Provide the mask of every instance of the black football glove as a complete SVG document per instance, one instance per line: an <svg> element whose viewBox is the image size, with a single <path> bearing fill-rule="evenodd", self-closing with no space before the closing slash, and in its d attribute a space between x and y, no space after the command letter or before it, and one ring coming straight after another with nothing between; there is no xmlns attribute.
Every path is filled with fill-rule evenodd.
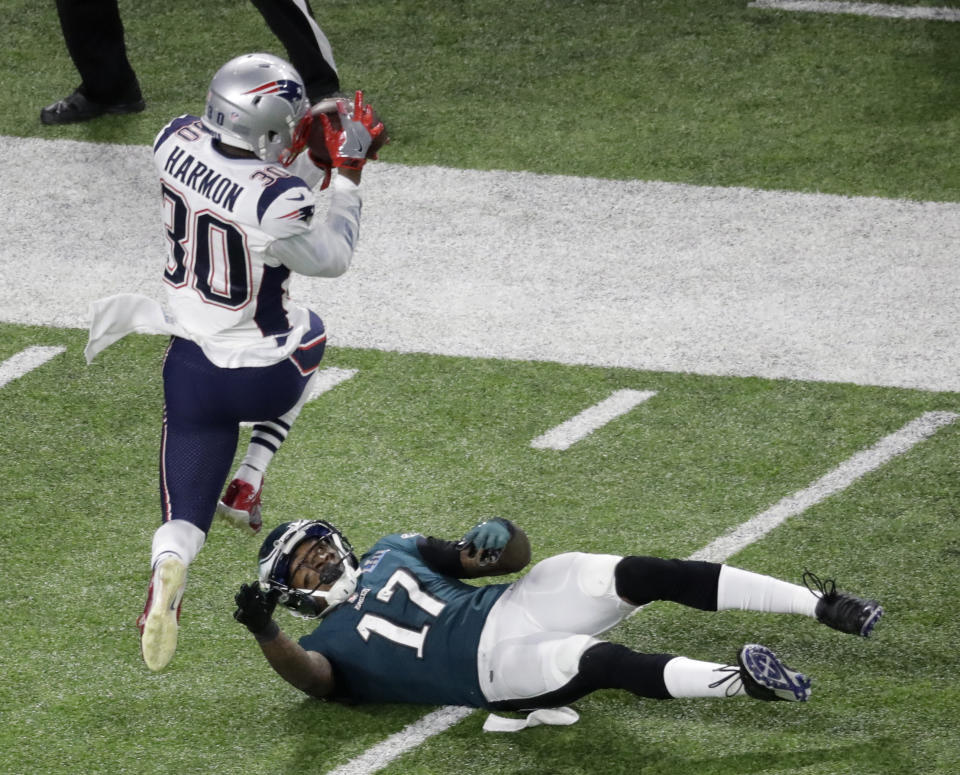
<svg viewBox="0 0 960 775"><path fill-rule="evenodd" d="M255 635L263 634L268 630L272 622L272 617L280 592L274 588L264 593L259 584L255 582L251 584L243 584L235 597L237 608L233 615L236 620L247 627L250 632Z"/></svg>

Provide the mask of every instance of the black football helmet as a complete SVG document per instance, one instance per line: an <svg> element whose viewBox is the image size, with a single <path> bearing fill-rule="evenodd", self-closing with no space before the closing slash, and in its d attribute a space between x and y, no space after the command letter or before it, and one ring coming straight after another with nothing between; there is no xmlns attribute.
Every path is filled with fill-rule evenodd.
<svg viewBox="0 0 960 775"><path fill-rule="evenodd" d="M326 521L304 519L278 525L265 539L259 552L259 584L265 590L274 589L280 592L278 602L286 607L295 615L305 618L319 618L352 594L357 585L359 563L348 540L339 530ZM327 564L320 585L332 584L328 590L297 588L290 587L291 561L294 549L306 539L316 539L326 544L339 558L339 562Z"/></svg>

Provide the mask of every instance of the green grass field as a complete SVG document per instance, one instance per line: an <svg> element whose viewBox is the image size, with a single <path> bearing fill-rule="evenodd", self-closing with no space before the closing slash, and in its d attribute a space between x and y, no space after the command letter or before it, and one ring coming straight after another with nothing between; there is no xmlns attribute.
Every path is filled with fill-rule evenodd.
<svg viewBox="0 0 960 775"><path fill-rule="evenodd" d="M359 547L398 527L454 537L476 519L506 513L526 526L538 559L571 547L684 556L925 411L958 407L958 395L833 385L336 350L328 364L359 370L354 378L309 404L271 471L265 506L268 523L309 514L335 518ZM164 344L156 337L135 337L107 351L89 368L82 361L83 332L4 326L3 358L33 344L65 344L68 352L2 390L6 430L0 442L2 554L10 589L0 605L6 633L0 768L3 772L300 772L324 772L420 716L426 708L329 706L302 698L270 673L251 638L230 617L233 588L252 576L257 542L217 523L191 575L178 654L165 674L150 675L139 661L134 620L140 608L156 505L155 466L161 393L158 364ZM588 772L601 765L612 772L951 772L959 763L951 738L960 715L960 692L947 680L954 657L956 588L949 579L960 555L960 530L957 526L956 429L950 427L845 492L794 519L734 559L746 567L794 579L808 566L882 598L889 611L872 641L859 641L804 620L745 613L705 614L661 603L615 630L614 638L646 650L725 660L744 642L761 639L816 677L814 700L804 706L705 701L641 702L609 691L581 702L582 721L571 729L536 729L517 736L479 736L479 713L390 766L388 773L492 772ZM529 441L543 430L618 388L654 389L658 396L566 452L530 449ZM284 616L289 631L302 633L304 624Z"/></svg>
<svg viewBox="0 0 960 775"><path fill-rule="evenodd" d="M343 0L318 0L315 11L332 43L344 88L362 87L389 122L394 143L382 154L385 161L483 169L497 169L956 201L960 198L960 119L955 108L960 102L960 25L872 19L852 16L778 13L747 8L747 0L624 0L547 2L492 0L383 0L359 4ZM42 136L146 144L171 116L200 110L209 78L227 58L256 48L284 54L252 5L234 0L148 2L121 0L131 60L140 77L148 105L146 113L60 129L42 129ZM7 95L0 134L39 135L38 110L78 85L52 9L28 0L3 0L9 23L0 34L7 63L0 76ZM960 7L956 0L937 0L926 5Z"/></svg>
<svg viewBox="0 0 960 775"><path fill-rule="evenodd" d="M314 1L318 18L332 41L345 86L364 86L392 127L389 161L960 202L960 25L755 11L742 2L507 2ZM360 547L399 528L455 537L480 518L503 513L526 527L537 560L566 549L687 556L928 410L960 411L960 394L836 384L734 378L330 348L324 365L358 370L356 376L308 405L270 470L264 504L266 525L303 516L329 517ZM72 773L327 773L424 715L428 707L344 707L307 700L271 673L253 640L231 619L233 591L253 576L258 541L216 524L190 576L177 653L168 671L151 675L140 661L135 624L146 592L150 537L158 522L157 465L161 402L159 337L133 336L85 365L83 331L1 324L0 362L33 345L63 345L67 352L0 389L0 554L5 592L0 598L0 774ZM387 775L653 773L800 775L958 773L959 690L956 685L960 486L956 423L730 558L737 565L797 581L806 567L883 601L888 612L869 641L850 638L806 620L745 613L710 614L655 604L610 636L637 648L725 662L745 642L763 642L814 677L814 696L807 705L681 700L659 703L603 691L578 704L579 724L506 735L484 735L479 712L387 765ZM52 130L39 126L38 109L77 86L52 9L24 0L0 0L7 22L0 34L7 99L0 134L146 145L170 116L199 110L209 76L227 58L251 49L281 51L249 3L122 2L130 49L150 107L141 115ZM529 440L622 387L657 391L657 396L564 452L531 449ZM287 632L302 633L306 625L284 615Z"/></svg>

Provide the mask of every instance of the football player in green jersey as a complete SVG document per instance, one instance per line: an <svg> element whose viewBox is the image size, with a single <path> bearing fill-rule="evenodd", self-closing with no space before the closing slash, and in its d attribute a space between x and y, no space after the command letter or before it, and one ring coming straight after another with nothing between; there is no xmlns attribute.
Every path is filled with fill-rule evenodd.
<svg viewBox="0 0 960 775"><path fill-rule="evenodd" d="M477 525L456 542L411 533L385 536L358 559L342 532L323 520L301 520L280 525L266 538L259 555L259 581L241 586L234 616L253 633L270 665L285 680L311 696L355 702L404 702L521 710L562 707L597 689L620 688L648 698L748 696L764 700L806 701L811 680L787 666L769 649L756 643L743 646L732 663L704 661L669 654L640 652L598 637L651 601L666 600L703 610L747 610L804 615L844 632L867 637L883 612L878 602L836 591L835 584L807 573L802 586L724 564L700 561L569 552L544 559L513 583L473 585L462 579L517 573L529 563L531 552L527 534L507 519L495 518ZM321 619L314 631L295 642L271 618L277 602L301 616Z"/></svg>

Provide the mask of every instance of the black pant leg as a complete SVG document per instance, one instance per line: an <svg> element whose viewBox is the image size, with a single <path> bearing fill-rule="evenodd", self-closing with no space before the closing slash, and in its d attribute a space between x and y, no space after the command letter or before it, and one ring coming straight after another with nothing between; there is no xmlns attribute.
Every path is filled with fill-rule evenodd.
<svg viewBox="0 0 960 775"><path fill-rule="evenodd" d="M339 90L339 79L329 44L322 32L318 35L311 24L313 13L308 2L303 0L299 3L292 0L250 0L262 16L273 33L285 48L290 62L303 78L309 98L314 102Z"/></svg>
<svg viewBox="0 0 960 775"><path fill-rule="evenodd" d="M703 610L717 611L717 594L721 564L699 561L661 558L646 556L629 556L622 559L615 569L616 590L619 596L638 606L657 600L671 601Z"/></svg>
<svg viewBox="0 0 960 775"><path fill-rule="evenodd" d="M68 51L81 77L81 90L90 100L103 104L113 104L135 102L141 98L140 87L135 73L128 60L117 0L57 0L57 8L61 26Z"/></svg>
<svg viewBox="0 0 960 775"><path fill-rule="evenodd" d="M606 642L600 642L587 649L581 656L577 675L563 687L547 694L520 700L509 700L490 704L493 709L521 711L539 708L553 708L568 705L594 691L602 689L622 689L630 691L640 697L656 699L671 699L663 678L665 666L674 656L670 654L651 654L636 652L623 645Z"/></svg>

